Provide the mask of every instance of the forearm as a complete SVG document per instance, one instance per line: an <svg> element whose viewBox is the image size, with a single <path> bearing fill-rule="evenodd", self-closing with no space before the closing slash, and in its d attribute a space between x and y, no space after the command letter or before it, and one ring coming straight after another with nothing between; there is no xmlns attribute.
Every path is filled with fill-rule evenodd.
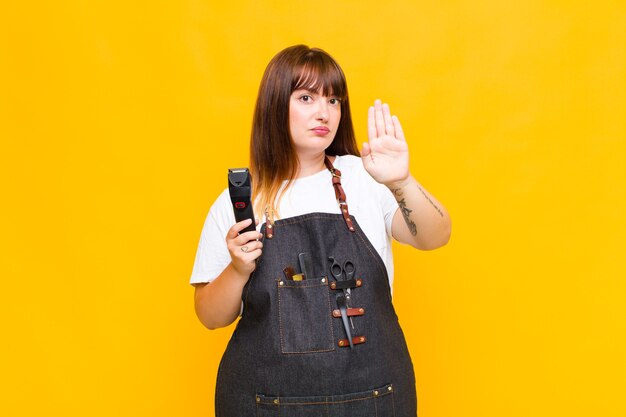
<svg viewBox="0 0 626 417"><path fill-rule="evenodd" d="M399 209L394 218L392 229L393 235L396 240L409 244L419 249L426 250L435 249L444 245L449 241L451 230L450 218L445 207L410 175L407 179L398 183L387 184L399 204Z"/></svg>
<svg viewBox="0 0 626 417"><path fill-rule="evenodd" d="M238 316L240 312L242 292L248 278L240 273L230 263L223 272L210 283L196 285L195 290L195 310L198 317L205 327L209 329L214 329L227 326L233 322Z"/></svg>

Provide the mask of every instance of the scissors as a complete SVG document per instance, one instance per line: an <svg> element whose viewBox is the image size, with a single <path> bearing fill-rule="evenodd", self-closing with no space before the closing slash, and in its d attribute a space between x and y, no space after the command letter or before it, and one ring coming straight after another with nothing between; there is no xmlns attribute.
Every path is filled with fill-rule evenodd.
<svg viewBox="0 0 626 417"><path fill-rule="evenodd" d="M330 270L332 276L337 282L346 280L347 281L354 278L355 271L355 267L353 262L347 259L342 266L331 256L329 259L332 263ZM350 324L353 330L354 328L353 322L351 317L348 319L347 314L347 308L349 308L350 296L350 288L343 288L343 294L337 293L337 302L339 307L349 343L351 348L353 348L353 344L350 329L348 326L348 320L350 321Z"/></svg>
<svg viewBox="0 0 626 417"><path fill-rule="evenodd" d="M342 266L332 256L328 258L332 263L330 270L331 274L337 282L345 280L348 281L354 279L355 270L355 266L353 262L347 259ZM350 288L343 289L343 290L347 300L350 301ZM345 272L345 278L343 277Z"/></svg>

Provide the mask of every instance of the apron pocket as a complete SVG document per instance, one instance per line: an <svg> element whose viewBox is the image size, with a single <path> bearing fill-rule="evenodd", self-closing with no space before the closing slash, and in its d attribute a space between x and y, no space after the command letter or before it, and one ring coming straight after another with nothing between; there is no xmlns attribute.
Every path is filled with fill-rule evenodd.
<svg viewBox="0 0 626 417"><path fill-rule="evenodd" d="M363 392L329 396L289 397L268 396L259 394L256 395L257 411L257 417L317 417L321 416L336 417L395 417L393 391L392 384Z"/></svg>
<svg viewBox="0 0 626 417"><path fill-rule="evenodd" d="M279 320L281 352L286 354L295 353L314 353L334 350L331 308L327 277L319 277L300 281L286 280L277 281Z"/></svg>

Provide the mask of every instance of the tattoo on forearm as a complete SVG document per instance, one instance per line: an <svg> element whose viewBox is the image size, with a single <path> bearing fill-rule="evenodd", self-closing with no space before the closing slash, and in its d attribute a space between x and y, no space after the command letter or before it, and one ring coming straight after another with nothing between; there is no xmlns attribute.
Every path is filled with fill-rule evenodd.
<svg viewBox="0 0 626 417"><path fill-rule="evenodd" d="M418 186L417 188L424 196L424 197L437 212L442 217L443 217L443 213L441 210L428 196L422 187ZM402 197L403 193L402 192L402 188L394 188L390 191L397 197Z"/></svg>
<svg viewBox="0 0 626 417"><path fill-rule="evenodd" d="M405 199L403 197L398 203L400 209L411 234L416 237L417 231L417 227L415 223L410 219L409 215L413 210L409 209L406 205ZM395 192L394 190L394 194L396 194Z"/></svg>
<svg viewBox="0 0 626 417"><path fill-rule="evenodd" d="M435 209L440 215L441 217L445 217L443 213L434 203L428 196L424 190L420 187L418 185L418 188L427 200Z"/></svg>

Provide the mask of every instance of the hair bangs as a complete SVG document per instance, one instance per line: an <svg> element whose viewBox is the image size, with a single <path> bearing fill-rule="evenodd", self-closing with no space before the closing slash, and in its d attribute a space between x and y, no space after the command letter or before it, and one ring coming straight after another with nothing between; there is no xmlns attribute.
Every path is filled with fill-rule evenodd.
<svg viewBox="0 0 626 417"><path fill-rule="evenodd" d="M347 95L347 90L345 77L342 71L330 57L313 49L303 57L303 62L295 72L292 82L292 91L300 89L305 89L314 92L320 93L325 96L335 96L341 99L345 99Z"/></svg>

